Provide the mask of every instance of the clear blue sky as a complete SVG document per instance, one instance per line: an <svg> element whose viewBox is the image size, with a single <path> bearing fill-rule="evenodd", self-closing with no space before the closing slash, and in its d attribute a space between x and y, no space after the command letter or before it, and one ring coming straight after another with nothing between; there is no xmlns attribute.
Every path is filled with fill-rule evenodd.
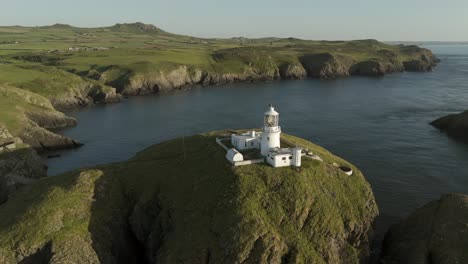
<svg viewBox="0 0 468 264"><path fill-rule="evenodd" d="M45 25L60 23L89 27L110 25L120 22L134 22L139 21L153 24L169 32L205 37L231 37L235 36L256 37L274 36L281 37L295 37L309 39L351 39L374 38L384 41L395 40L417 41L424 40L437 40L468 41L468 0L330 0L326 1L308 0L150 0L74 0L0 0L0 25Z"/></svg>

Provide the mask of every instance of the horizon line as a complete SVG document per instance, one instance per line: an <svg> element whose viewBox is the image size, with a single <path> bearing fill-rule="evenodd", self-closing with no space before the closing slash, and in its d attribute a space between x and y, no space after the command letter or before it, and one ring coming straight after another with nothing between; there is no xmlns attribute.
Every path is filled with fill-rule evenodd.
<svg viewBox="0 0 468 264"><path fill-rule="evenodd" d="M30 28L49 27L57 25L69 26L71 27L85 29L108 28L120 24L139 24L150 25L155 27L167 33L178 35L203 39L224 39L241 38L252 39L275 38L284 39L293 38L301 40L320 41L342 41L365 40L376 40L381 42L394 43L409 43L422 42L443 43L464 44L468 44L468 40L381 40L374 38L367 38L345 39L316 39L295 37L291 36L287 37L267 36L253 37L238 36L220 37L210 37L202 36L188 35L184 33L176 33L168 31L157 26L151 23L146 23L138 21L136 22L117 22L111 25L97 25L89 27L90 26L77 26L66 23L62 23L58 22L53 24L39 25L22 25L18 24L14 25L0 25L0 27L19 27Z"/></svg>

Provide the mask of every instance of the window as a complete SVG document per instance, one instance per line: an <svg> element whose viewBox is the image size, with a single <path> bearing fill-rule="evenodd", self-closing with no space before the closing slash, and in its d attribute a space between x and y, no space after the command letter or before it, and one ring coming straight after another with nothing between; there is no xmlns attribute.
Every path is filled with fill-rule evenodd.
<svg viewBox="0 0 468 264"><path fill-rule="evenodd" d="M270 137L267 137L267 141L271 140L270 139Z"/></svg>
<svg viewBox="0 0 468 264"><path fill-rule="evenodd" d="M289 159L292 160L292 156L289 156Z"/></svg>
<svg viewBox="0 0 468 264"><path fill-rule="evenodd" d="M247 142L245 142L245 147L247 147Z"/></svg>
<svg viewBox="0 0 468 264"><path fill-rule="evenodd" d="M286 157L283 157L282 160L286 160Z"/></svg>
<svg viewBox="0 0 468 264"><path fill-rule="evenodd" d="M270 159L273 160L273 156L270 156Z"/></svg>

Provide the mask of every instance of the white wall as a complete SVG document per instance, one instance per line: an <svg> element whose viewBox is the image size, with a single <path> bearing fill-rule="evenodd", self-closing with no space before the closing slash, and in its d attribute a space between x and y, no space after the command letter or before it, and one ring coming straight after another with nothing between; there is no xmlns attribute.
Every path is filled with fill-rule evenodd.
<svg viewBox="0 0 468 264"><path fill-rule="evenodd" d="M293 158L291 154L286 154L273 156L269 156L269 154L267 154L266 161L271 165L274 167L282 167L291 166L293 159L291 158Z"/></svg>
<svg viewBox="0 0 468 264"><path fill-rule="evenodd" d="M275 148L279 148L280 146L280 136L281 132L264 132L262 133L261 154L264 156L266 156L270 150L270 149Z"/></svg>
<svg viewBox="0 0 468 264"><path fill-rule="evenodd" d="M258 142L259 142L258 138L250 138L243 136L232 135L231 142L234 147L239 150L251 149L258 148Z"/></svg>

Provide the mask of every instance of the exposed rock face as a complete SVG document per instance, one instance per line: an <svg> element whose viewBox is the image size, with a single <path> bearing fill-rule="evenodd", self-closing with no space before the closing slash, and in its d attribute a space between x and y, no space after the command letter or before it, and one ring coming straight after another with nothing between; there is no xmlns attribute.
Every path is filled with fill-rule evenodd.
<svg viewBox="0 0 468 264"><path fill-rule="evenodd" d="M383 76L386 74L396 72L403 72L405 68L404 68L403 64L395 61L388 62L370 61L364 61L353 65L350 69L350 74L353 75L376 76Z"/></svg>
<svg viewBox="0 0 468 264"><path fill-rule="evenodd" d="M96 89L90 90L92 91L88 93L88 96L92 98L93 102L94 103L99 104L103 104L116 103L121 101L122 97L122 95L118 94L116 90L116 88L108 88L106 89Z"/></svg>
<svg viewBox="0 0 468 264"><path fill-rule="evenodd" d="M74 148L78 147L82 145L80 142L74 140L58 134L56 134L40 126L32 121L28 120L26 126L18 133L18 137L20 137L24 142L40 152L55 150L59 149ZM46 123L48 121L42 120Z"/></svg>
<svg viewBox="0 0 468 264"><path fill-rule="evenodd" d="M228 132L215 132L162 143L147 149L127 162L76 171L43 180L18 192L6 203L0 207L0 262L8 264L25 260L64 263L292 263L355 263L364 262L369 252L369 234L378 211L370 186L356 167L309 142L286 135L287 140L306 147L323 158L323 162L310 159L304 159L301 168L275 168L262 164L233 168L225 158L225 151L215 143L215 138ZM329 164L339 163L353 168L354 174L349 176Z"/></svg>
<svg viewBox="0 0 468 264"><path fill-rule="evenodd" d="M60 112L41 111L43 112L35 111L37 112L30 112L26 113L27 117L34 122L39 126L46 129L59 129L78 125L77 124L77 119L69 117Z"/></svg>
<svg viewBox="0 0 468 264"><path fill-rule="evenodd" d="M414 71L418 72L431 71L437 64L437 63L441 61L435 57L429 50L423 49L422 50L421 59L419 60L414 60L406 61L404 62L404 66L406 71Z"/></svg>
<svg viewBox="0 0 468 264"><path fill-rule="evenodd" d="M443 196L438 200L429 203L417 210L406 219L391 228L386 235L384 241L381 264L397 264L430 263L435 264L464 263L468 263L468 196L459 194L449 194Z"/></svg>
<svg viewBox="0 0 468 264"><path fill-rule="evenodd" d="M68 93L58 96L54 96L49 99L54 107L60 109L64 109L71 108L93 104L108 103L113 103L120 102L122 96L118 94L116 88L102 86L102 85L90 82L84 82L71 89L68 90Z"/></svg>
<svg viewBox="0 0 468 264"><path fill-rule="evenodd" d="M336 55L329 53L320 54L308 55L301 58L301 62L310 77L314 77L318 78L327 79L346 77L350 75L349 71L350 67L356 62L354 60L348 57L341 55Z"/></svg>
<svg viewBox="0 0 468 264"><path fill-rule="evenodd" d="M92 103L116 102L120 100L120 94L127 95L143 95L178 89L193 85L216 85L228 83L247 81L260 81L280 79L301 79L307 77L329 79L345 77L353 75L376 76L382 76L389 73L408 71L429 71L437 64L438 59L428 50L413 46L407 46L402 52L414 57L420 56L420 60L402 61L394 51L381 49L377 52L382 58L361 61L357 61L351 57L339 54L327 53L310 54L300 57L298 62L293 62L277 64L270 56L266 55L262 57L244 57L243 53L237 49L222 53L214 53L213 58L216 62L221 63L232 58L244 60L245 66L237 72L224 72L208 71L200 69L195 66L181 65L173 65L163 69L151 65L147 63L141 63L138 67L141 71L135 71L125 66L113 65L103 68L99 71L95 69L89 72L87 76L100 81L116 88L99 89L86 87L79 90L80 94L69 97L70 101L63 99L53 101L55 106L66 105L84 105Z"/></svg>
<svg viewBox="0 0 468 264"><path fill-rule="evenodd" d="M430 123L433 126L447 133L448 135L465 140L468 139L468 110L459 114L454 114L443 117L436 120Z"/></svg>
<svg viewBox="0 0 468 264"><path fill-rule="evenodd" d="M279 67L279 72L281 77L285 79L302 79L307 77L307 73L302 64L284 64Z"/></svg>
<svg viewBox="0 0 468 264"><path fill-rule="evenodd" d="M27 106L26 108L18 106L15 113L20 129L14 132L13 136L19 138L25 143L40 151L62 148L67 148L79 146L78 142L53 133L48 130L53 130L76 125L76 119L68 117L62 113L55 110L50 101L45 97L20 89L13 87L0 87L0 96L3 96L14 102L18 102L18 104Z"/></svg>
<svg viewBox="0 0 468 264"><path fill-rule="evenodd" d="M168 72L152 72L145 74L133 74L128 76L129 80L124 83L128 83L121 92L126 95L140 95L149 94L176 89L189 85L200 83L205 75L200 71L191 69L187 66L181 66L176 69Z"/></svg>
<svg viewBox="0 0 468 264"><path fill-rule="evenodd" d="M23 142L19 139L10 134L8 130L4 126L0 124L0 144L3 141L12 141L16 143L8 146L8 152L5 148L0 148L0 204L6 201L9 195L24 185L30 184L36 179L46 176L46 171L47 167L43 164L41 159L33 149L21 146Z"/></svg>

